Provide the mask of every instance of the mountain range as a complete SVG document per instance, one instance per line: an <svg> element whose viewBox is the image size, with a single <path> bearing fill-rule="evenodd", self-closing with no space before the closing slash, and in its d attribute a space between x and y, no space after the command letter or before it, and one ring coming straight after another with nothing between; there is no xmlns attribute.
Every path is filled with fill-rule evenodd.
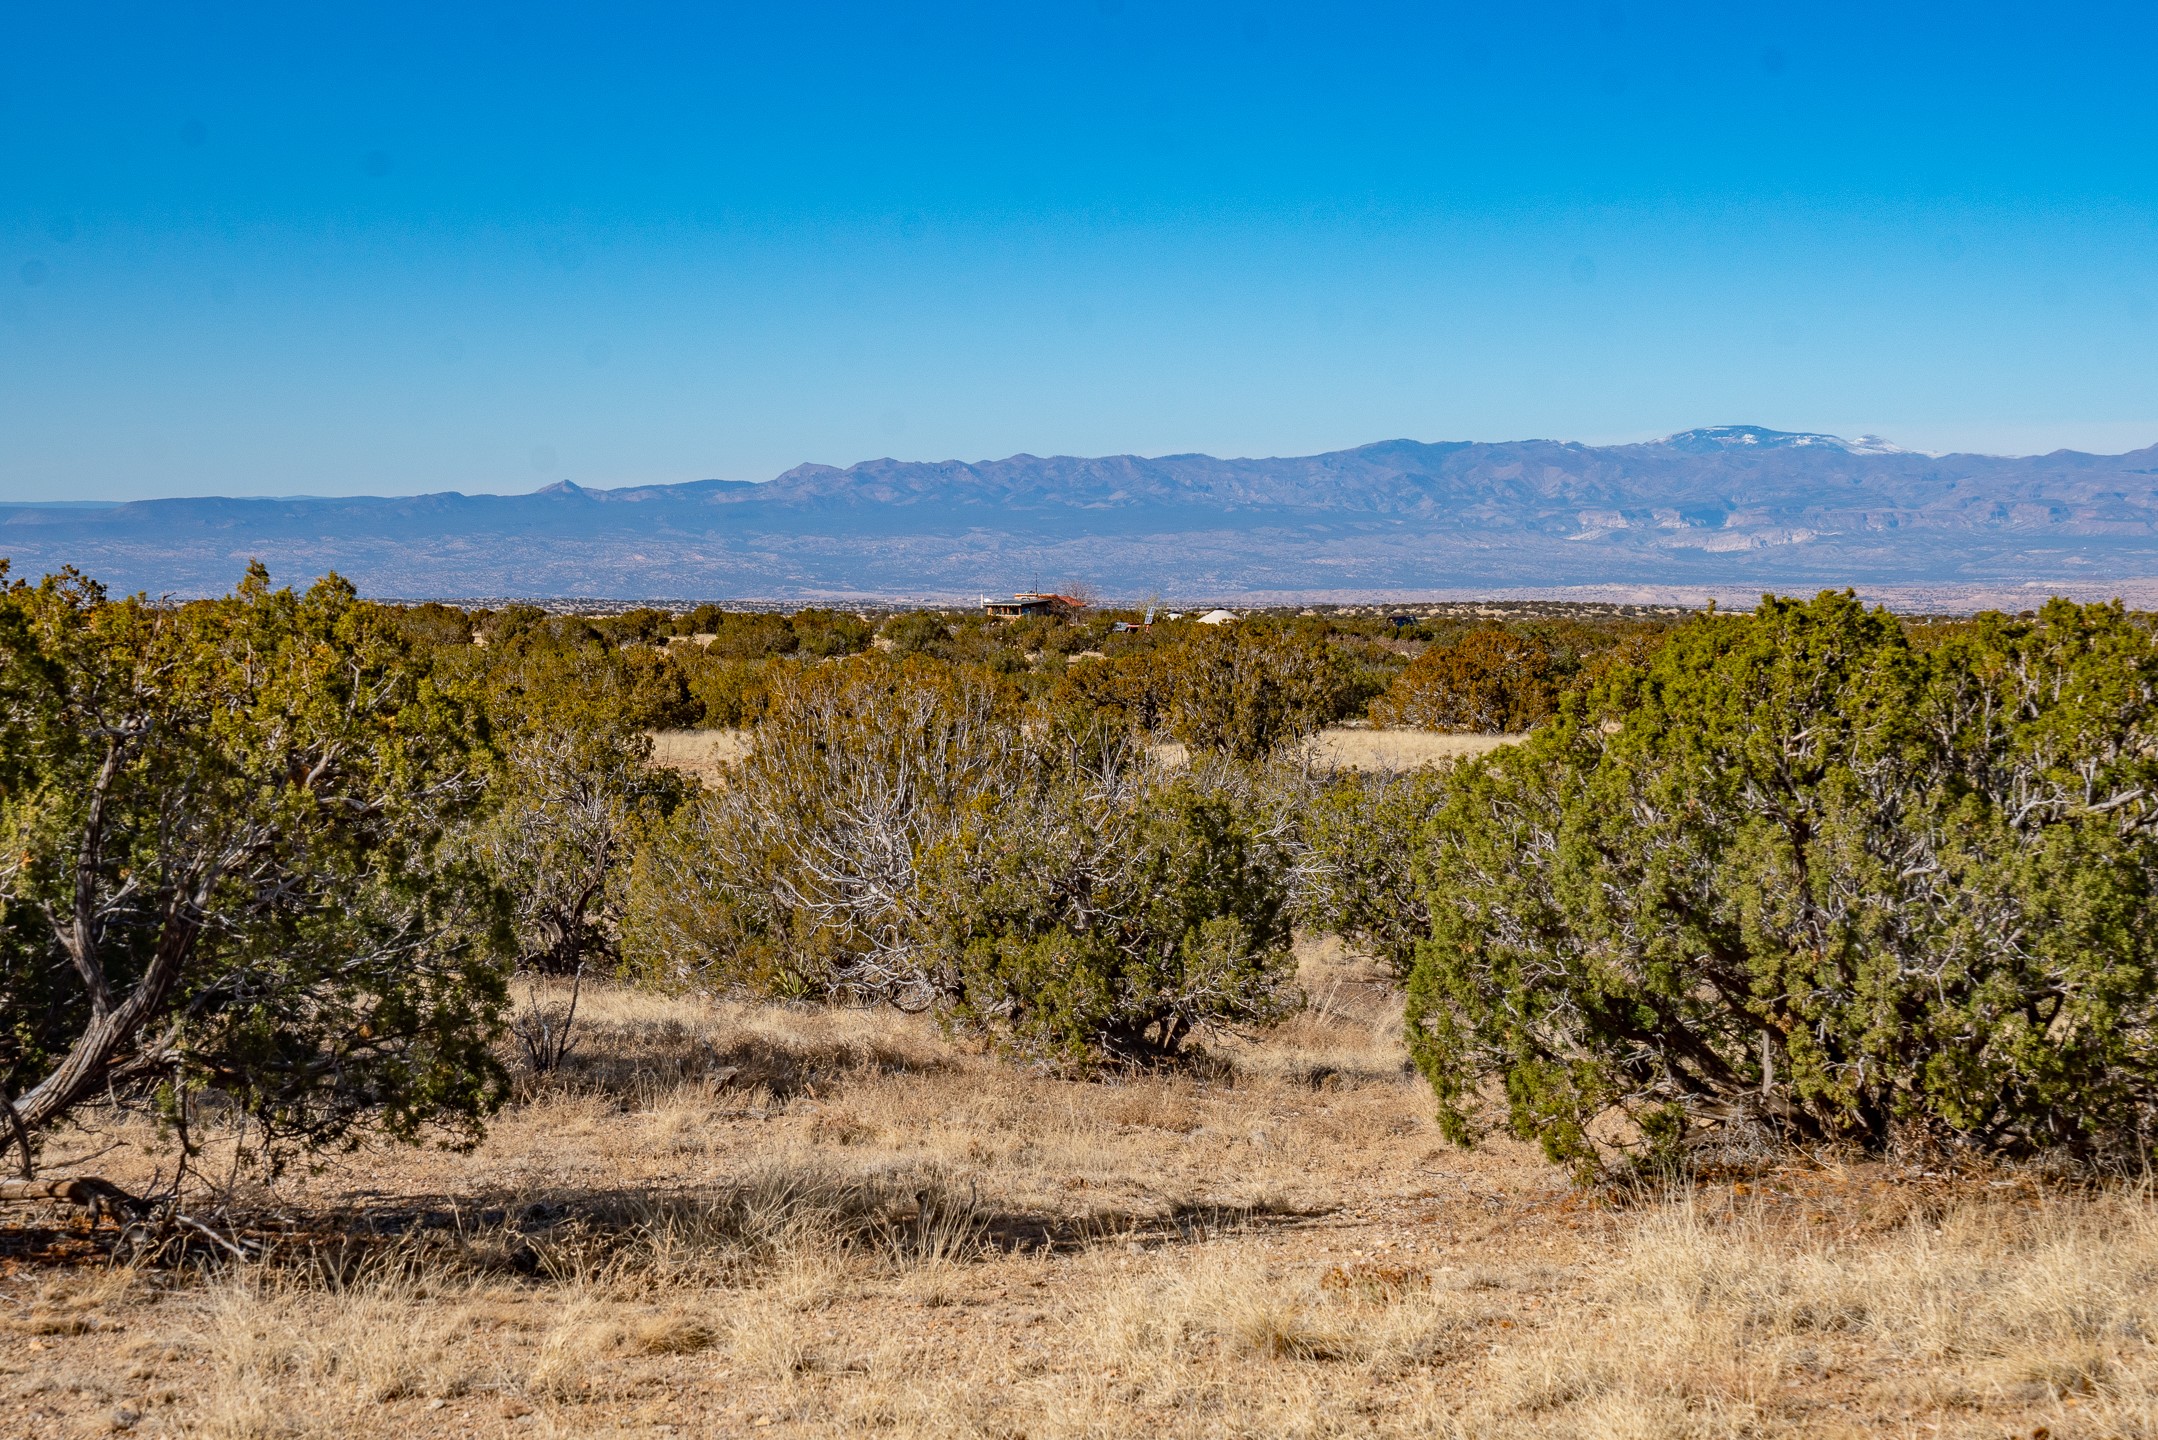
<svg viewBox="0 0 2158 1440"><path fill-rule="evenodd" d="M595 490L564 481L525 495L441 493L409 497L160 499L109 505L0 505L0 550L19 577L73 565L118 589L177 595L225 591L256 556L281 580L301 582L334 568L372 595L456 599L519 596L689 600L971 599L976 593L1084 585L1103 595L1255 601L1372 596L1564 593L1652 596L1854 585L1865 591L1975 595L2052 588L2088 593L2158 588L2158 446L2111 457L2070 451L2027 457L1913 453L1883 441L1724 425L1630 445L1389 441L1303 458L1014 457L977 463L875 460L845 468L805 464L766 482L716 480Z"/></svg>

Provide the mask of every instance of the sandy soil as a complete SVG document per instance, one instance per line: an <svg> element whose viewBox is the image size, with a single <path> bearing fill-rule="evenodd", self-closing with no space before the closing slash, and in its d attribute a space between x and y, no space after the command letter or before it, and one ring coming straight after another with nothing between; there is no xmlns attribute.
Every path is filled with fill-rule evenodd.
<svg viewBox="0 0 2158 1440"><path fill-rule="evenodd" d="M1309 741L1313 759L1320 769L1401 770L1427 767L1485 753L1524 738L1507 734L1453 734L1414 729L1376 729L1365 727L1329 727ZM747 754L754 732L737 729L692 729L652 732L655 761L692 776L706 786L716 785L726 768ZM1169 766L1181 766L1188 758L1186 747L1174 742L1154 746L1154 754Z"/></svg>
<svg viewBox="0 0 2158 1440"><path fill-rule="evenodd" d="M1660 1198L1579 1194L1525 1146L1451 1149L1404 1065L1390 989L1337 953L1313 953L1306 1012L1256 1041L1216 1039L1210 1068L1113 1082L1064 1077L997 1060L892 1014L757 1007L608 990L586 994L579 1049L561 1073L521 1078L519 1098L477 1151L372 1150L313 1173L194 1202L203 1217L269 1253L242 1267L200 1244L186 1265L110 1265L109 1239L58 1213L19 1209L0 1225L0 1435L279 1437L854 1435L993 1437L2141 1435L2158 1434L2158 1215L2141 1192L2067 1196L2000 1176L1958 1180L1864 1169L1791 1169ZM148 1181L152 1136L128 1129L63 1141L118 1178Z"/></svg>
<svg viewBox="0 0 2158 1440"><path fill-rule="evenodd" d="M1389 729L1362 727L1329 727L1314 737L1310 745L1315 761L1321 769L1400 770L1423 768L1485 753L1523 739L1519 734L1456 734L1417 729Z"/></svg>
<svg viewBox="0 0 2158 1440"><path fill-rule="evenodd" d="M747 754L751 743L751 732L741 729L674 729L650 732L653 743L653 759L658 764L679 770L707 786L715 785L724 770Z"/></svg>

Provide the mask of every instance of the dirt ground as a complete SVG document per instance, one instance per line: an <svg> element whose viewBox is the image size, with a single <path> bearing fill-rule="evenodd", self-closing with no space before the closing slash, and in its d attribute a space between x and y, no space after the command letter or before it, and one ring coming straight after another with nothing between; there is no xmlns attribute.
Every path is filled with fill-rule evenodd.
<svg viewBox="0 0 2158 1440"><path fill-rule="evenodd" d="M1519 734L1457 734L1418 729L1389 729L1360 726L1327 727L1308 741L1315 765L1322 770L1403 770L1433 766L1482 754L1525 738Z"/></svg>
<svg viewBox="0 0 2158 1440"><path fill-rule="evenodd" d="M1376 729L1358 725L1325 728L1307 742L1314 765L1321 770L1406 770L1437 765L1481 754L1522 739L1516 734L1454 734L1415 729ZM652 731L654 762L680 771L707 786L716 786L726 769L748 753L751 732L733 729ZM1185 745L1169 741L1154 747L1157 756L1172 767L1184 764L1188 757Z"/></svg>
<svg viewBox="0 0 2158 1440"><path fill-rule="evenodd" d="M1194 1073L1108 1082L1059 1077L979 1054L908 1018L586 990L576 1051L557 1074L521 1077L518 1098L477 1151L371 1150L267 1188L243 1179L191 1212L260 1256L238 1265L205 1239L177 1263L107 1261L110 1238L55 1210L0 1214L0 1436L332 1437L844 1435L1026 1437L1192 1436L2141 1436L2158 1434L2158 1207L2140 1190L2073 1194L2019 1180L1808 1167L1633 1199L1577 1192L1528 1148L1502 1142L1467 1154L1443 1143L1403 1059L1391 990L1349 961L1322 952L1306 960L1307 1011L1255 1042L1219 1041ZM52 1155L142 1185L158 1152L146 1131L66 1135Z"/></svg>
<svg viewBox="0 0 2158 1440"><path fill-rule="evenodd" d="M715 786L725 769L747 754L750 742L750 731L722 728L651 731L654 763L681 771L707 786Z"/></svg>

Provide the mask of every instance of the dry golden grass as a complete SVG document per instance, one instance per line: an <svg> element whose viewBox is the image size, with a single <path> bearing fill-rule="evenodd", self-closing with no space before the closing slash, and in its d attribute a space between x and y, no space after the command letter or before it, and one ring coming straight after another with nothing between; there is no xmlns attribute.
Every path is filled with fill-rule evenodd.
<svg viewBox="0 0 2158 1440"><path fill-rule="evenodd" d="M1456 734L1417 729L1380 729L1354 725L1324 728L1304 742L1309 761L1318 770L1402 771L1437 766L1480 755L1524 739L1521 734ZM1174 741L1155 744L1151 751L1159 763L1173 770L1189 763L1189 747Z"/></svg>
<svg viewBox="0 0 2158 1440"><path fill-rule="evenodd" d="M1403 770L1423 768L1479 755L1524 738L1513 734L1455 734L1416 729L1374 729L1359 725L1325 728L1307 742L1313 763L1322 770ZM724 773L747 753L752 739L750 731L735 729L652 731L654 762L677 770L707 786L718 786ZM1188 762L1187 746L1168 741L1152 748L1160 762L1174 769Z"/></svg>
<svg viewBox="0 0 2158 1440"><path fill-rule="evenodd" d="M897 1437L1530 1436L2158 1435L2158 1207L2140 1190L2071 1196L2026 1184L1799 1169L1617 1206L1580 1195L1519 1146L1464 1155L1441 1144L1403 1061L1393 997L1336 949L1307 958L1308 1009L1268 1035L1215 1042L1215 1065L1185 1075L1090 1083L1005 1065L901 1017L587 991L580 1044L562 1073L522 1079L517 1100L476 1153L372 1152L250 1200L309 1222L258 1265L139 1271L27 1257L28 1230L0 1266L0 1436L306 1437L880 1435Z"/></svg>
<svg viewBox="0 0 2158 1440"><path fill-rule="evenodd" d="M654 763L679 770L707 786L716 785L726 769L738 761L749 751L750 735L747 730L722 728L651 731Z"/></svg>
<svg viewBox="0 0 2158 1440"><path fill-rule="evenodd" d="M1329 727L1312 738L1309 745L1315 767L1325 770L1403 770L1423 768L1481 755L1524 738L1521 734L1456 734L1417 729L1345 727Z"/></svg>

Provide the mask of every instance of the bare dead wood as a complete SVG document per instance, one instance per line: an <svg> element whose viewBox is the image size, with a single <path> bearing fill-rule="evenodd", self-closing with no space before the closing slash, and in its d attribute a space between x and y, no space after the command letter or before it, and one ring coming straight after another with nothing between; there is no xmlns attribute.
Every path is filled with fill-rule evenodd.
<svg viewBox="0 0 2158 1440"><path fill-rule="evenodd" d="M94 1218L139 1219L154 1208L151 1203L101 1178L79 1176L44 1179L0 1179L0 1202L27 1202L59 1200L89 1210Z"/></svg>
<svg viewBox="0 0 2158 1440"><path fill-rule="evenodd" d="M166 1000L192 950L200 922L183 901L169 906L164 926L148 966L124 1001L95 1015L60 1064L16 1103L22 1122L34 1130L64 1113L95 1086L121 1050Z"/></svg>
<svg viewBox="0 0 2158 1440"><path fill-rule="evenodd" d="M511 1021L511 1029L535 1074L546 1075L559 1069L574 1046L573 1031L580 996L584 967L580 964L574 972L571 992L566 1010L558 1018L551 1010L542 1007L535 987L524 1010Z"/></svg>
<svg viewBox="0 0 2158 1440"><path fill-rule="evenodd" d="M29 1132L19 1112L11 1100L0 1094L0 1109L9 1123L11 1141L19 1147L19 1163L20 1177L24 1180L35 1179L34 1153ZM7 1140L0 1140L0 1154L4 1154Z"/></svg>

